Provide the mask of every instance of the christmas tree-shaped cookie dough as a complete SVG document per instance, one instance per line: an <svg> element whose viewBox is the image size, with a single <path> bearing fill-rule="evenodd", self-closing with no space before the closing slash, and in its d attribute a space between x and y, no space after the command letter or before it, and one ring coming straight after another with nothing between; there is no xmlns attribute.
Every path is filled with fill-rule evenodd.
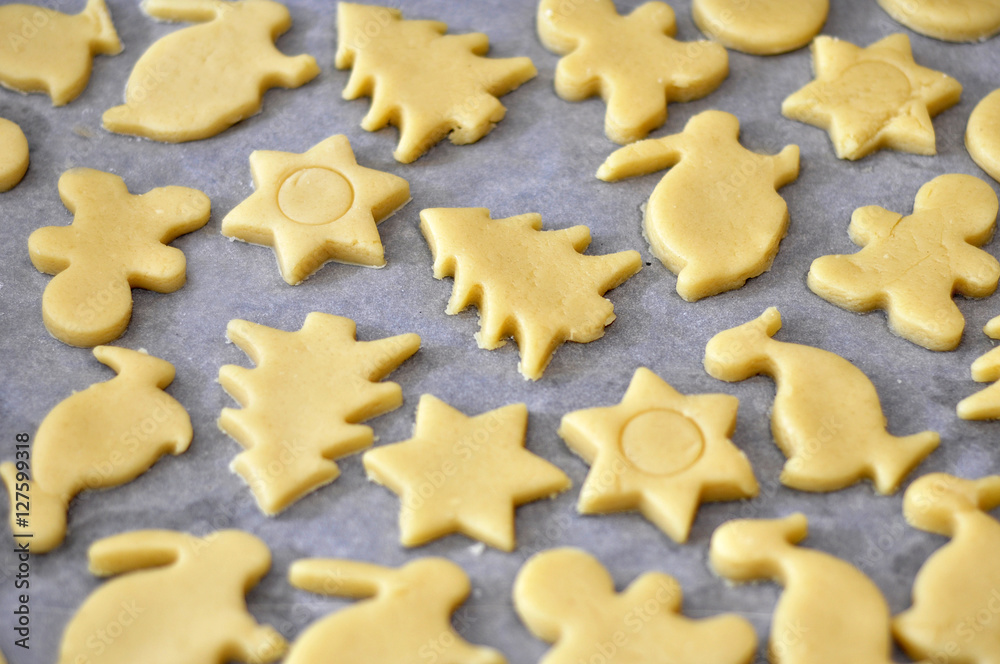
<svg viewBox="0 0 1000 664"><path fill-rule="evenodd" d="M0 118L0 193L10 190L20 182L26 172L29 165L29 147L24 133L17 124L4 118Z"/></svg>
<svg viewBox="0 0 1000 664"><path fill-rule="evenodd" d="M771 416L772 433L777 444L788 459L781 474L781 483L803 491L834 491L851 485L864 478L871 479L880 494L894 493L902 479L939 445L940 436L931 430L900 438L888 433L876 388L863 372L844 358L821 349L771 339L781 327L781 315L773 306L755 320L717 334L707 344L704 362L707 373L718 379L734 383L761 374L771 376L778 385Z"/></svg>
<svg viewBox="0 0 1000 664"><path fill-rule="evenodd" d="M560 469L524 448L529 413L524 404L513 404L471 418L431 395L423 395L418 406L413 437L406 441L376 448L364 453L363 462L369 477L400 496L401 506L399 520L402 545L417 546L452 533L462 533L505 551L512 551L515 545L514 512L518 505L552 496L570 487L570 480ZM427 493L428 481L433 491Z"/></svg>
<svg viewBox="0 0 1000 664"><path fill-rule="evenodd" d="M877 0L878 4L894 19L903 25L918 33L938 39L953 42L973 42L985 40L1000 31L1000 3L995 0Z"/></svg>
<svg viewBox="0 0 1000 664"><path fill-rule="evenodd" d="M537 71L528 57L498 59L484 57L490 47L485 34L445 35L447 25L438 21L404 20L398 9L339 2L338 7L338 46L335 63L338 69L353 69L342 98L351 100L370 95L371 107L360 125L367 131L375 131L389 124L399 127L400 139L393 156L402 163L411 163L446 136L456 145L474 143L487 134L505 115L506 109L497 99L535 76Z"/></svg>
<svg viewBox="0 0 1000 664"><path fill-rule="evenodd" d="M186 280L186 259L180 249L164 246L179 236L200 229L210 217L210 201L206 195L195 189L176 186L158 188L141 195L131 194L120 176L86 168L76 168L65 172L59 179L59 193L64 204L75 216L69 227L43 227L31 233L28 244L32 263L41 272L56 275L46 287L42 300L43 320L48 331L59 340L74 346L89 347L112 341L124 333L131 317L132 303L131 288L142 288L162 293L170 293L182 287Z"/></svg>
<svg viewBox="0 0 1000 664"><path fill-rule="evenodd" d="M598 94L606 101L605 134L613 141L624 144L641 139L666 121L668 102L699 99L714 91L728 75L728 58L725 48L718 44L706 41L685 43L674 40L676 23L674 11L666 3L654 1L644 3L627 16L619 15L612 0L590 0L583 2L567 2L563 0L540 0L537 22L540 40L550 50L564 56L556 67L555 88L558 95L568 101L580 101Z"/></svg>
<svg viewBox="0 0 1000 664"><path fill-rule="evenodd" d="M913 660L936 661L945 664L993 664L1000 661L1000 623L995 619L1000 606L1000 564L996 555L1000 547L1000 523L986 512L1000 505L1000 476L996 475L973 481L941 473L933 473L921 477L909 486L904 496L904 515L908 523L919 529L952 538L950 542L929 557L916 576L913 587L913 606L896 617L893 623L894 636Z"/></svg>
<svg viewBox="0 0 1000 664"><path fill-rule="evenodd" d="M958 81L940 72L917 65L913 58L909 38L904 34L894 34L865 48L828 36L817 36L812 45L814 80L784 100L781 113L789 118L828 130L837 156L842 159L857 160L879 149L886 148L923 155L936 155L935 132L930 118L959 102L962 86Z"/></svg>
<svg viewBox="0 0 1000 664"><path fill-rule="evenodd" d="M357 165L348 137L337 135L323 141L302 154L271 151L254 151L249 159L256 192L227 214L222 223L222 235L273 247L282 276L287 283L296 285L310 276L328 261L379 267L384 265L383 248L376 225L408 202L410 195L408 182L397 176Z"/></svg>
<svg viewBox="0 0 1000 664"><path fill-rule="evenodd" d="M285 6L272 0L144 0L141 7L152 18L169 21L188 21L201 23L167 35L153 44L136 63L126 87L124 104L110 109L103 114L103 126L112 132L135 135L166 142L182 142L208 138L259 112L263 93L273 87L296 88L313 79L320 71L315 59L310 55L286 56L275 47L274 40L292 26L291 15Z"/></svg>
<svg viewBox="0 0 1000 664"><path fill-rule="evenodd" d="M724 523L713 534L710 546L710 562L714 572L737 583L770 579L786 586L772 617L769 650L773 664L892 664L889 607L877 586L853 565L828 554L795 546L809 534L806 516L797 513L783 519L737 520Z"/></svg>
<svg viewBox="0 0 1000 664"><path fill-rule="evenodd" d="M641 268L642 262L638 251L628 251L598 256L581 255L590 243L590 229L582 225L556 231L541 231L542 215L530 213L504 219L491 219L489 210L482 208L434 208L421 211L421 229L434 257L434 276L439 279L451 276L456 280L446 313L456 314L473 304L480 310L480 329L475 338L480 348L492 350L503 345L509 336L518 343L521 359L518 370L528 379L536 380L541 377L555 350L565 341L587 343L603 336L605 327L615 320L612 303L603 297L604 293L624 282Z"/></svg>
<svg viewBox="0 0 1000 664"><path fill-rule="evenodd" d="M571 449L592 465L580 495L578 510L586 515L637 509L676 542L686 541L700 502L738 500L757 496L758 486L748 459L728 440L735 428L738 399L722 394L682 395L649 369L640 368L635 373L624 397L619 405L570 412L563 417L558 433Z"/></svg>
<svg viewBox="0 0 1000 664"><path fill-rule="evenodd" d="M653 192L644 211L643 230L653 252L666 267L678 275L676 290L685 300L692 301L741 287L747 280L768 270L787 231L789 217L786 203L775 191L798 178L799 152L797 145L787 146L777 156L765 156L747 150L739 144L739 121L735 116L721 111L706 111L691 118L682 133L632 144L613 152L597 172L598 178L609 182L670 168Z"/></svg>
<svg viewBox="0 0 1000 664"><path fill-rule="evenodd" d="M22 92L44 92L49 95L54 106L62 106L74 100L85 88L90 78L93 56L97 54L115 55L121 52L122 46L104 0L87 0L85 7L79 14L69 15L47 7L23 4L7 4L0 9L0 85Z"/></svg>
<svg viewBox="0 0 1000 664"><path fill-rule="evenodd" d="M240 320L232 320L227 327L227 337L244 351L257 366L253 370L229 364L220 368L219 383L244 409L223 408L218 425L246 449L233 460L232 467L248 484L265 514L275 514L312 491L336 479L340 472L334 460L372 445L373 430L360 422L400 407L403 393L398 383L378 382L418 350L421 338L413 333L367 342L356 341L356 324L348 318L313 312L308 315L300 331L288 332Z"/></svg>
<svg viewBox="0 0 1000 664"><path fill-rule="evenodd" d="M193 434L190 419L183 406L163 391L173 380L175 373L170 363L137 351L100 345L93 352L96 358L117 373L116 377L75 393L53 408L39 426L31 452L29 481L27 454L0 466L0 475L10 494L10 525L15 538L29 545L32 553L44 553L57 547L65 538L67 509L72 498L85 489L105 489L129 482L147 470L165 453L180 454L188 448ZM18 495L28 497L27 516L19 516Z"/></svg>
<svg viewBox="0 0 1000 664"><path fill-rule="evenodd" d="M1000 348L994 348L973 362L971 369L972 379L978 382L992 382L995 383L962 400L957 406L957 414L960 418L968 420L981 420L1000 419L1000 381L1000 356ZM991 338L1000 340L1000 317L992 319L985 327L984 332Z"/></svg>
<svg viewBox="0 0 1000 664"><path fill-rule="evenodd" d="M277 661L288 647L276 629L258 624L247 608L244 595L266 574L271 564L270 550L259 538L237 530L218 531L203 538L168 530L146 530L128 532L96 541L88 551L91 572L100 576L116 576L89 595L65 629L58 664L135 664L224 664L233 661L261 664ZM116 639L98 639L96 635L110 634L109 625L122 627Z"/></svg>
<svg viewBox="0 0 1000 664"><path fill-rule="evenodd" d="M996 181L1000 182L1000 89L996 89L981 100L972 111L968 120L965 138L966 149L976 164L992 177Z"/></svg>
<svg viewBox="0 0 1000 664"><path fill-rule="evenodd" d="M636 579L622 592L616 592L613 579L597 559L578 549L564 548L544 551L530 558L518 573L513 592L515 609L530 631L540 639L555 644L539 664L577 664L591 661L595 652L602 655L600 661L606 664L626 664L675 663L750 664L756 649L757 638L753 627L744 619L732 614L694 621L681 615L682 591L677 581L666 573L648 572Z"/></svg>
<svg viewBox="0 0 1000 664"><path fill-rule="evenodd" d="M853 255L831 255L818 258L812 263L806 283L813 292L840 307L857 312L886 309L891 330L896 334L930 350L947 351L958 346L965 326L964 317L951 298L956 292L968 297L986 297L995 291L1000 275L1000 263L990 254L978 248L992 237L998 210L998 199L991 186L970 175L952 174L939 176L922 186L917 193L912 214L906 217L875 205L855 209L849 229L850 238L863 249Z"/></svg>
<svg viewBox="0 0 1000 664"><path fill-rule="evenodd" d="M458 565L442 558L423 558L396 569L357 561L330 559L304 559L294 562L289 571L289 581L294 586L317 594L363 599L360 603L320 619L308 627L293 644L284 664L328 664L332 659L339 664L372 664L376 662L413 662L428 658L440 664L507 664L504 656L494 649L470 644L458 634L451 624L451 614L469 595L471 588L468 577Z"/></svg>
<svg viewBox="0 0 1000 664"><path fill-rule="evenodd" d="M829 9L829 0L692 0L692 15L695 22L702 31L728 48L757 55L772 55L795 50L808 44L824 25Z"/></svg>

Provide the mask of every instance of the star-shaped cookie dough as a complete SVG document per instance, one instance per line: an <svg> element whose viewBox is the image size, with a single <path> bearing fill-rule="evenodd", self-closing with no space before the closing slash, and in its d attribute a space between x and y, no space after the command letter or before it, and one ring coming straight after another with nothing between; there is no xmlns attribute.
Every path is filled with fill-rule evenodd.
<svg viewBox="0 0 1000 664"><path fill-rule="evenodd" d="M735 427L738 399L722 394L682 395L649 369L639 367L619 405L571 412L563 417L558 433L571 449L592 465L581 492L577 510L584 514L599 514L637 509L676 542L686 542L699 502L737 500L756 496L759 489L748 458L728 440Z"/></svg>
<svg viewBox="0 0 1000 664"><path fill-rule="evenodd" d="M222 222L222 235L274 248L282 276L289 285L296 285L310 276L328 261L378 267L385 265L383 248L376 225L408 202L410 198L409 184L405 179L391 174L359 166L347 138L336 134L301 154L273 151L254 151L249 158L256 191L228 214Z"/></svg>
<svg viewBox="0 0 1000 664"><path fill-rule="evenodd" d="M401 497L400 526L402 544L411 548L452 533L461 533L504 551L512 551L515 545L514 508L519 505L552 496L569 488L570 480L560 469L524 448L528 414L525 404L513 404L470 418L432 395L423 395L418 405L414 435L410 440L374 449L364 454L363 462L370 479L387 487Z"/></svg>
<svg viewBox="0 0 1000 664"><path fill-rule="evenodd" d="M930 118L959 102L962 87L959 82L943 73L917 65L913 58L909 38L904 34L894 34L864 48L827 36L816 37L812 46L815 80L784 100L781 111L786 117L828 130L838 158L856 160L882 148L926 155L936 154L935 132Z"/></svg>

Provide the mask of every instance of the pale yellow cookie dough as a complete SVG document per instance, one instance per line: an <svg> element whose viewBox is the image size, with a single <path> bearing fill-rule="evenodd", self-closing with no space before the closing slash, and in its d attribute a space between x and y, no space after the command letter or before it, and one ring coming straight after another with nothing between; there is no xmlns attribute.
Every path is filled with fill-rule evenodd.
<svg viewBox="0 0 1000 664"><path fill-rule="evenodd" d="M970 297L986 297L994 292L1000 279L1000 262L980 247L992 238L998 210L997 196L989 185L980 179L964 174L940 175L923 185L917 193L912 214L906 217L877 206L858 207L852 216L849 232L852 241L863 248L855 254L822 256L812 263L806 283L813 292L839 307L858 312L885 309L893 333L931 350L946 351L955 349L961 340L965 324L963 315L952 299L954 293Z"/></svg>
<svg viewBox="0 0 1000 664"><path fill-rule="evenodd" d="M713 377L730 382L741 381L759 374L771 376L778 385L771 416L772 432L776 443L788 459L781 473L781 483L802 491L826 492L847 487L864 478L871 479L880 494L894 493L903 478L939 445L940 437L936 432L928 431L903 437L888 434L877 391L866 375L846 359L825 350L771 339L781 326L779 310L771 307L755 320L717 334L707 344L704 362L706 371Z"/></svg>
<svg viewBox="0 0 1000 664"><path fill-rule="evenodd" d="M581 255L590 243L590 229L582 225L556 231L541 231L542 215L530 213L504 219L491 219L489 210L482 208L435 208L420 211L421 229L434 257L434 276L438 279L453 276L455 283L446 313L456 314L473 304L480 310L480 329L475 338L480 348L495 349L505 344L508 337L516 339L521 357L519 370L527 379L536 380L541 377L555 350L565 341L585 343L599 339L615 318L613 304L602 295L618 286L642 268L642 258L636 250L598 256Z"/></svg>
<svg viewBox="0 0 1000 664"><path fill-rule="evenodd" d="M58 664L224 664L233 661L261 664L277 661L288 646L276 629L258 624L247 608L244 596L269 570L272 556L264 542L250 534L234 530L217 531L202 538L169 530L140 530L97 540L88 551L91 573L100 576L118 576L93 590L67 626L62 639ZM101 639L102 634L113 638Z"/></svg>
<svg viewBox="0 0 1000 664"><path fill-rule="evenodd" d="M579 549L563 548L544 551L530 558L518 572L513 591L514 606L522 621L536 637L554 644L539 664L577 664L591 662L596 651L604 664L750 664L758 644L755 630L745 619L733 614L694 620L681 615L682 591L678 582L671 576L658 572L648 572L637 578L623 592L616 592L613 578L596 558Z"/></svg>
<svg viewBox="0 0 1000 664"><path fill-rule="evenodd" d="M959 402L956 408L958 417L968 420L981 420L1000 419L1000 381L1000 356L1000 348L994 348L973 362L971 369L972 379L978 382L992 382L995 383L966 398ZM984 328L986 335L994 339L1000 339L1000 316L991 320Z"/></svg>
<svg viewBox="0 0 1000 664"><path fill-rule="evenodd" d="M798 49L809 43L821 30L826 20L829 9L829 0L692 0L692 15L699 29L728 48L756 55L774 55Z"/></svg>
<svg viewBox="0 0 1000 664"><path fill-rule="evenodd" d="M208 138L259 112L263 94L272 87L296 88L312 80L320 71L311 55L287 56L276 48L273 41L292 26L291 15L285 6L272 0L144 0L141 7L150 17L168 21L189 21L202 23L172 33L158 40L139 59L128 80L124 104L110 109L103 114L103 126L111 132L135 135L166 142L182 142Z"/></svg>
<svg viewBox="0 0 1000 664"><path fill-rule="evenodd" d="M990 93L978 103L970 115L965 136L965 143L967 150L974 161L995 180L1000 181L1000 88Z"/></svg>
<svg viewBox="0 0 1000 664"><path fill-rule="evenodd" d="M1000 0L877 0L878 4L895 20L918 33L941 40L953 42L971 42L985 40L1000 31Z"/></svg>
<svg viewBox="0 0 1000 664"><path fill-rule="evenodd" d="M570 480L559 468L524 449L529 414L524 404L515 404L470 417L431 395L424 394L419 402L413 437L406 441L376 448L365 453L362 461L370 479L389 488L400 497L401 505L399 519L402 545L409 547L418 546L453 533L461 533L504 551L512 551L515 545L514 511L518 505L550 497L569 488Z"/></svg>
<svg viewBox="0 0 1000 664"><path fill-rule="evenodd" d="M409 201L410 192L407 180L391 174L359 166L346 136L336 135L321 142L303 154L269 151L254 151L249 159L256 192L227 214L222 222L222 235L274 248L281 274L287 283L294 286L309 277L328 261L380 267L386 264L377 225Z"/></svg>
<svg viewBox="0 0 1000 664"><path fill-rule="evenodd" d="M17 124L4 118L0 118L0 192L9 191L21 181L29 166L29 147L24 133Z"/></svg>
<svg viewBox="0 0 1000 664"><path fill-rule="evenodd" d="M637 509L676 542L686 542L700 502L748 499L757 495L759 488L748 458L728 440L735 428L738 399L722 394L682 395L649 369L639 368L635 373L624 397L619 405L574 411L563 416L558 432L569 447L592 466L582 489L577 508L580 513L593 515Z"/></svg>
<svg viewBox="0 0 1000 664"><path fill-rule="evenodd" d="M672 39L676 32L675 13L668 4L661 2L647 2L626 16L619 15L612 0L540 0L538 8L537 23L539 38L548 50L564 56L557 65L554 82L557 95L568 101L580 101L599 94L606 101L605 132L608 138L622 145L641 139L666 121L668 103L672 101L690 101L704 97L716 89L728 75L728 56L724 48L712 42L680 42Z"/></svg>
<svg viewBox="0 0 1000 664"><path fill-rule="evenodd" d="M739 119L723 111L705 111L690 119L682 133L636 143L613 152L597 171L597 178L611 182L670 168L653 192L644 210L643 231L655 256L677 276L676 290L686 301L693 301L743 286L746 280L769 270L790 222L786 203L775 190L797 179L799 167L799 147L787 146L776 156L763 156L745 149L738 143Z"/></svg>

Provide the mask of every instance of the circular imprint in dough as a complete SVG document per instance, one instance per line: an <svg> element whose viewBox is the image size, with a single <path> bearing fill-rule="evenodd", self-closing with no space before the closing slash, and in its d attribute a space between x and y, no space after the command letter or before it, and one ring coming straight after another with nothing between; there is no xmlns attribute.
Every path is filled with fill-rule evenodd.
<svg viewBox="0 0 1000 664"><path fill-rule="evenodd" d="M704 450L704 439L698 426L688 418L674 410L656 409L641 413L630 419L622 431L620 445L625 458L640 471L653 475L667 476L677 474L691 467L701 456Z"/></svg>
<svg viewBox="0 0 1000 664"><path fill-rule="evenodd" d="M278 190L277 202L282 213L294 222L310 225L322 225L337 221L347 213L354 201L353 189L349 181L337 171L321 167L307 167L294 172L283 181Z"/></svg>
<svg viewBox="0 0 1000 664"><path fill-rule="evenodd" d="M882 62L870 61L862 61L846 69L832 84L835 95L831 95L831 103L847 105L864 113L865 115L887 120L897 114L911 96L912 88L909 80L905 74L893 65Z"/></svg>
<svg viewBox="0 0 1000 664"><path fill-rule="evenodd" d="M17 124L4 118L0 118L0 192L6 191L18 184L23 177L28 167L29 161L29 147L23 132Z"/></svg>
<svg viewBox="0 0 1000 664"><path fill-rule="evenodd" d="M1000 31L1000 0L877 0L879 5L896 21L918 33L941 40L955 42L971 42L985 40Z"/></svg>
<svg viewBox="0 0 1000 664"><path fill-rule="evenodd" d="M694 0L692 7L693 18L702 32L729 48L756 55L770 55L788 52L805 46L820 32L827 18L830 0Z"/></svg>
<svg viewBox="0 0 1000 664"><path fill-rule="evenodd" d="M966 148L973 160L994 179L1000 182L1000 89L996 89L978 103L969 118L965 138Z"/></svg>

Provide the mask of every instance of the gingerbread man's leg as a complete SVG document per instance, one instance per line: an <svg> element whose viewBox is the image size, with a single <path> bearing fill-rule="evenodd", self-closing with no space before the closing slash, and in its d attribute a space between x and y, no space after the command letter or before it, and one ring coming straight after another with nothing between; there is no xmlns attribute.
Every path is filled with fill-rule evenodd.
<svg viewBox="0 0 1000 664"><path fill-rule="evenodd" d="M960 342L965 323L964 317L952 299L950 293L930 293L925 291L900 293L890 291L886 308L890 326L895 333L930 350L943 351L953 350Z"/></svg>

